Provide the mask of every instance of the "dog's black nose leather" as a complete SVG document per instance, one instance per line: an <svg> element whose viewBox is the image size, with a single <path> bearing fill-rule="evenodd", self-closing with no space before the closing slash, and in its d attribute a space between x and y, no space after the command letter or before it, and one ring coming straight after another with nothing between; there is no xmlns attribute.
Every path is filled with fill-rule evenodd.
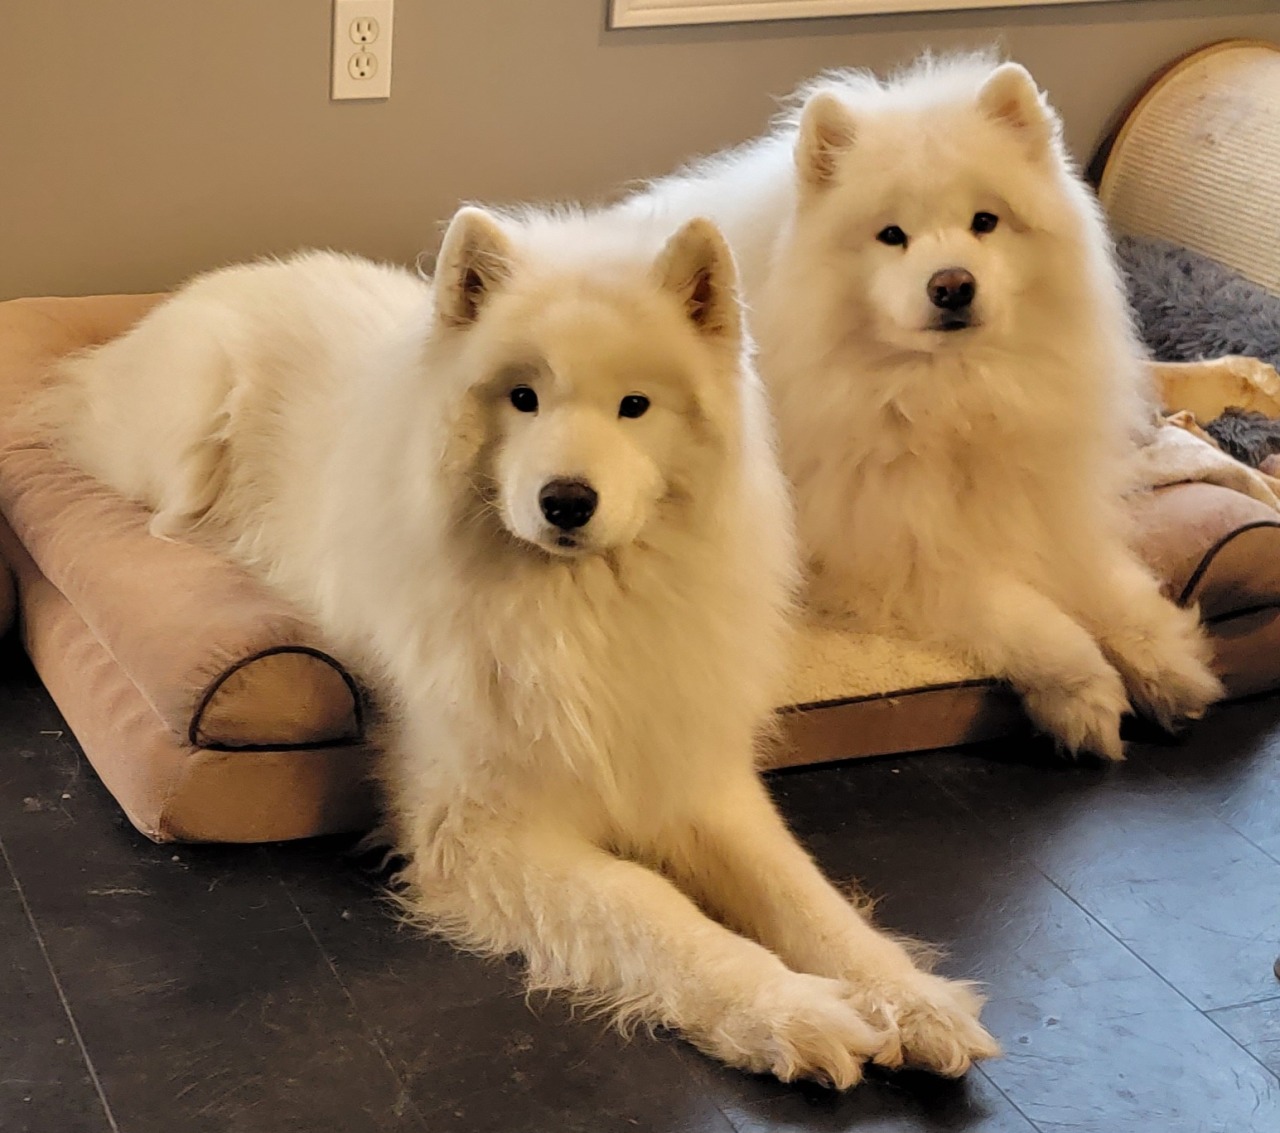
<svg viewBox="0 0 1280 1133"><path fill-rule="evenodd" d="M930 300L935 306L943 310L956 311L966 307L972 303L976 293L976 279L969 271L959 268L949 268L937 272L930 278L927 287Z"/></svg>
<svg viewBox="0 0 1280 1133"><path fill-rule="evenodd" d="M555 479L544 485L539 494L540 508L547 521L560 529L568 531L582 527L590 520L596 509L598 498L596 491L584 481L569 479Z"/></svg>

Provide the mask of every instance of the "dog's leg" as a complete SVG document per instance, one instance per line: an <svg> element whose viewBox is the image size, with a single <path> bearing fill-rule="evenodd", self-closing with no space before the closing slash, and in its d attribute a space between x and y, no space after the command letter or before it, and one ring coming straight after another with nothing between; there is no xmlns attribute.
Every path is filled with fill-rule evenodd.
<svg viewBox="0 0 1280 1133"><path fill-rule="evenodd" d="M1021 694L1028 714L1036 724L1072 753L1088 751L1116 761L1124 758L1119 725L1128 704L1122 680L1090 633L1048 597L1011 575L999 574L978 580L959 598L955 621L943 629L986 670L1005 679Z"/></svg>
<svg viewBox="0 0 1280 1133"><path fill-rule="evenodd" d="M420 860L409 867L410 899L430 921L465 944L493 952L522 952L528 961L531 987L568 989L587 1002L617 1011L620 1021L665 1025L680 1031L702 1050L732 1065L755 1072L770 1072L782 1079L813 1078L844 1089L860 1081L863 1061L878 1054L892 1035L864 1020L845 985L833 978L793 971L768 950L711 920L668 880L639 864L619 858L569 833L527 829L514 832L490 819L454 836L447 877Z"/></svg>
<svg viewBox="0 0 1280 1133"><path fill-rule="evenodd" d="M1134 705L1169 730L1185 719L1198 719L1225 691L1210 669L1211 648L1201 628L1197 611L1180 608L1164 597L1154 576L1124 548L1118 548L1109 556L1100 555L1079 570L1083 581L1074 597L1077 615L1096 637L1109 660L1120 671Z"/></svg>
<svg viewBox="0 0 1280 1133"><path fill-rule="evenodd" d="M686 890L728 924L765 945L795 969L845 981L854 991L854 1001L865 1016L893 1029L896 1039L875 1056L875 1061L888 1066L911 1064L950 1076L962 1075L975 1060L999 1055L999 1046L977 1021L982 1000L971 985L938 977L918 968L904 945L876 929L825 877L786 828L759 780L753 775L725 786L714 798L701 802L686 834L678 834L657 852L670 855L666 865Z"/></svg>

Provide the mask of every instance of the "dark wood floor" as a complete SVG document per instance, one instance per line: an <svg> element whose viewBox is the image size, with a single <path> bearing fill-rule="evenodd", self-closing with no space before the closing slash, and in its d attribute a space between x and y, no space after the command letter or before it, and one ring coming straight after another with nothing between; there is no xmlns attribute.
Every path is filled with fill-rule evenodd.
<svg viewBox="0 0 1280 1133"><path fill-rule="evenodd" d="M957 1084L914 1075L881 1075L844 1097L726 1071L671 1038L623 1040L554 1003L525 1003L513 967L482 962L397 929L342 840L256 847L155 847L129 829L77 750L25 663L10 657L0 671L0 1122L6 1133L327 1133L395 1130L536 1133L979 1130L1018 1133L1277 1133L1280 1129L1280 985L1271 968L1280 948L1280 699L1224 708L1180 744L1135 745L1129 764L1112 770L1064 767L1024 744L783 774L771 782L784 811L827 869L880 895L882 922L950 946L946 971L980 977L990 992L986 1018L1008 1053Z"/></svg>

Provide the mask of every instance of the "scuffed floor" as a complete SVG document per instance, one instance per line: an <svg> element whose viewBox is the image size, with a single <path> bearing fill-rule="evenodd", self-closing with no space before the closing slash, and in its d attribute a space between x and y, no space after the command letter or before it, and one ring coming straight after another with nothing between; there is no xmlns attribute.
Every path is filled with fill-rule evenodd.
<svg viewBox="0 0 1280 1133"><path fill-rule="evenodd" d="M825 867L880 896L879 920L949 947L943 969L983 980L991 997L985 1018L1008 1052L959 1083L883 1073L846 1097L726 1071L670 1037L622 1039L550 1002L525 1003L513 965L487 963L397 929L369 876L345 854L351 840L234 848L153 846L130 829L79 753L43 690L9 643L0 672L0 1122L6 1133L363 1133L376 1130L487 1133L974 1130L1115 1133L1273 1133L1280 1128L1280 985L1271 968L1280 948L1280 698L1223 708L1180 743L1135 744L1124 767L1064 767L1042 748L1021 744L784 773L771 781L782 808Z"/></svg>

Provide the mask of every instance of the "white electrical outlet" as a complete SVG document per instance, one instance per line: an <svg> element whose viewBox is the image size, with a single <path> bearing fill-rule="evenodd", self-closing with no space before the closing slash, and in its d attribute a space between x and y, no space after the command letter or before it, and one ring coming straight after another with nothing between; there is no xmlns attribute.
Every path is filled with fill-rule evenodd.
<svg viewBox="0 0 1280 1133"><path fill-rule="evenodd" d="M384 99L390 97L394 0L333 0L333 20L331 82L331 97L335 100L360 99Z"/></svg>

